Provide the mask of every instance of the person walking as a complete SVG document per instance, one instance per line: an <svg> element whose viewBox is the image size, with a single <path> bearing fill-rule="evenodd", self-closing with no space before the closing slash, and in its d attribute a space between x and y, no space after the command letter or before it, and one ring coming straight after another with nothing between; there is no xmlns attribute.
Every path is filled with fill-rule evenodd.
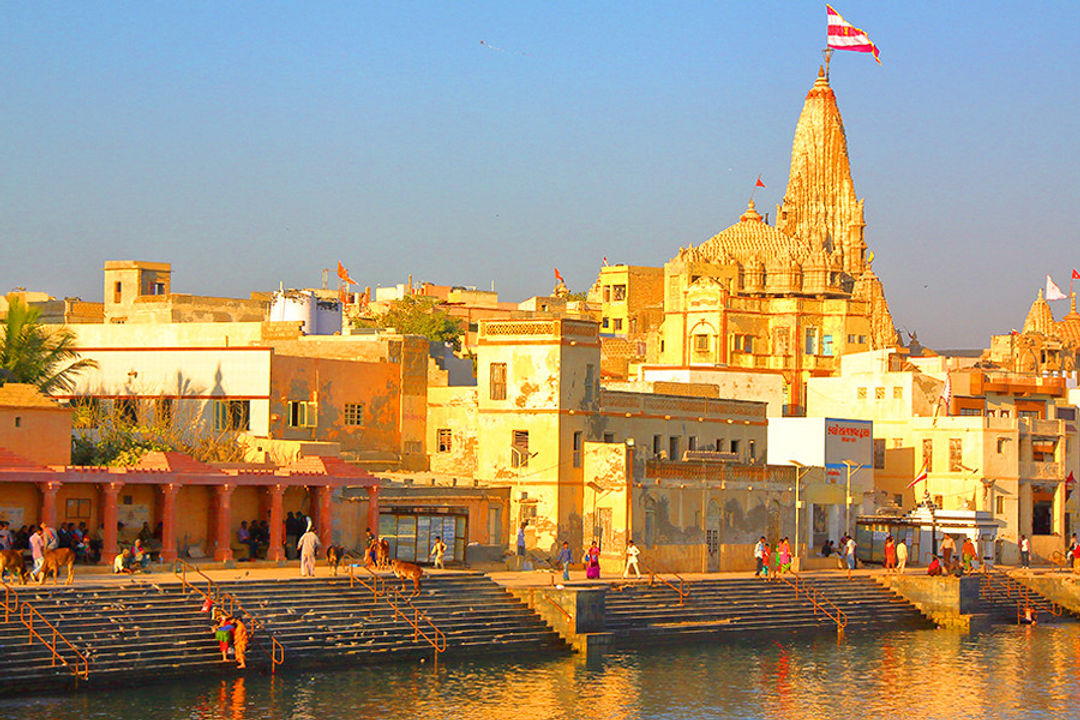
<svg viewBox="0 0 1080 720"><path fill-rule="evenodd" d="M307 530L300 538L296 548L300 551L300 572L301 576L314 576L315 572L315 563L317 551L321 544L308 519L308 525Z"/></svg>
<svg viewBox="0 0 1080 720"><path fill-rule="evenodd" d="M13 539L12 534L9 528L9 522L5 520L0 520L0 550L8 550L13 549Z"/></svg>
<svg viewBox="0 0 1080 720"><path fill-rule="evenodd" d="M884 568L887 573L891 573L894 572L897 564L897 560L895 543L891 535L887 535L885 543L884 550L885 559L884 560Z"/></svg>
<svg viewBox="0 0 1080 720"><path fill-rule="evenodd" d="M233 630L233 641L234 653L238 668L242 669L246 668L246 653L249 637L248 631L244 623L238 618L234 617L233 620L235 626Z"/></svg>
<svg viewBox="0 0 1080 720"><path fill-rule="evenodd" d="M973 565L976 560L977 554L971 538L966 538L962 546L961 551L962 561L964 570L964 574L969 574L973 569Z"/></svg>
<svg viewBox="0 0 1080 720"><path fill-rule="evenodd" d="M431 555L434 559L434 568L444 569L444 558L447 548L446 544L442 541L441 536L436 536L435 541L432 548Z"/></svg>
<svg viewBox="0 0 1080 720"><path fill-rule="evenodd" d="M638 566L638 558L640 551L631 538L627 543L626 551L626 564L624 569L623 578L627 578L631 567L635 574L636 578L640 579L641 575Z"/></svg>
<svg viewBox="0 0 1080 720"><path fill-rule="evenodd" d="M573 555L568 542L564 541L557 557L557 561L560 563L562 570L562 577L564 581L570 581L570 566L573 561Z"/></svg>
<svg viewBox="0 0 1080 720"><path fill-rule="evenodd" d="M950 566L952 556L955 552L956 549L955 542L951 536L946 534L943 539L940 548L943 562L946 567Z"/></svg>
<svg viewBox="0 0 1080 720"><path fill-rule="evenodd" d="M908 550L905 542L902 538L896 546L897 572L899 574L903 574L905 570L908 557Z"/></svg>
<svg viewBox="0 0 1080 720"><path fill-rule="evenodd" d="M754 555L756 563L755 577L759 577L762 576L765 566L765 558L767 550L766 538L762 535L754 548Z"/></svg>
<svg viewBox="0 0 1080 720"><path fill-rule="evenodd" d="M787 537L784 537L779 545L778 554L778 561L779 571L783 573L788 573L791 569L791 559L789 541Z"/></svg>
<svg viewBox="0 0 1080 720"><path fill-rule="evenodd" d="M845 555L847 570L847 576L850 580L852 572L856 565L856 543L854 537L849 536L845 548Z"/></svg>
<svg viewBox="0 0 1080 720"><path fill-rule="evenodd" d="M599 579L600 575L600 567L599 560L601 554L595 539L591 545L585 556L586 576L589 579Z"/></svg>
<svg viewBox="0 0 1080 720"><path fill-rule="evenodd" d="M301 533L297 519L290 510L284 522L286 555L289 560L295 559L295 548Z"/></svg>
<svg viewBox="0 0 1080 720"><path fill-rule="evenodd" d="M36 580L42 566L45 547L45 541L41 527L36 527L28 542L33 562L33 568L31 573L31 577Z"/></svg>
<svg viewBox="0 0 1080 720"><path fill-rule="evenodd" d="M527 521L523 521L520 525L517 533L516 546L518 561L520 570L523 570L525 566L526 550L525 529L527 525Z"/></svg>
<svg viewBox="0 0 1080 720"><path fill-rule="evenodd" d="M1030 542L1023 533L1020 537L1019 545L1021 564L1022 568L1026 569L1030 569Z"/></svg>

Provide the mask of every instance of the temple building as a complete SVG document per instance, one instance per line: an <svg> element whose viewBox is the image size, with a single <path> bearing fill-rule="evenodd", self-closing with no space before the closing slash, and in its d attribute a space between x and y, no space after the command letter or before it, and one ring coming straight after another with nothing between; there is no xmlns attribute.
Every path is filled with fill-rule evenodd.
<svg viewBox="0 0 1080 720"><path fill-rule="evenodd" d="M1060 321L1056 321L1041 288L1026 317L1022 331L992 336L990 347L982 354L982 365L1010 372L1039 375L1063 376L1075 382L1078 356L1080 352L1080 313L1076 312L1076 293L1071 293L1070 310Z"/></svg>
<svg viewBox="0 0 1080 720"><path fill-rule="evenodd" d="M882 286L871 266L873 256L866 247L863 200L856 198L848 157L846 136L834 93L821 70L807 97L795 131L789 182L772 226L751 201L738 222L697 246L683 248L663 268L663 319L650 335L642 367L711 368L777 374L783 378L786 414L799 415L805 411L805 382L811 377L836 373L839 355L896 346L896 335ZM618 316L605 302L604 316Z"/></svg>

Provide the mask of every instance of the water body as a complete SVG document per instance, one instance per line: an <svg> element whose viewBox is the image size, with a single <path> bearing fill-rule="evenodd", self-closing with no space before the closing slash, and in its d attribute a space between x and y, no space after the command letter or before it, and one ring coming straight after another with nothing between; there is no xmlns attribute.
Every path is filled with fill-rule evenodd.
<svg viewBox="0 0 1080 720"><path fill-rule="evenodd" d="M497 718L725 719L880 718L986 718L1060 718L1080 715L1080 624L1004 629L971 637L940 630L896 632L878 636L851 636L841 644L826 634L812 639L732 643L697 648L653 649L615 654L592 666L572 657L447 663L436 676L427 664L288 674L272 679L258 674L178 681L173 684L63 696L0 700L0 718L46 718L50 720L285 720Z"/></svg>

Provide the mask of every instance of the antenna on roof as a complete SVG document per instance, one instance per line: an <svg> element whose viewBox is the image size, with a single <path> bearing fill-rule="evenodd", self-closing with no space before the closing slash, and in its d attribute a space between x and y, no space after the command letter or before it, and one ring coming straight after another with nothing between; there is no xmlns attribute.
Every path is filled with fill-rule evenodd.
<svg viewBox="0 0 1080 720"><path fill-rule="evenodd" d="M324 290L328 289L328 278L329 268L322 268L322 289Z"/></svg>

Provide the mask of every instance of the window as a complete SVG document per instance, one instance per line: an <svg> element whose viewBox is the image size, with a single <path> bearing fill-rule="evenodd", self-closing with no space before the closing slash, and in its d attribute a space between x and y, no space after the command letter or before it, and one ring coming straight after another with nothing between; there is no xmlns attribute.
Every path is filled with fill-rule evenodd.
<svg viewBox="0 0 1080 720"><path fill-rule="evenodd" d="M1004 502L1004 496L996 496L995 499L995 515L1004 515L1005 511Z"/></svg>
<svg viewBox="0 0 1080 720"><path fill-rule="evenodd" d="M160 281L156 281L151 286L151 294L160 296L166 294L166 290L165 283Z"/></svg>
<svg viewBox="0 0 1080 720"><path fill-rule="evenodd" d="M867 387L857 387L857 398L864 400L867 398Z"/></svg>
<svg viewBox="0 0 1080 720"><path fill-rule="evenodd" d="M114 283L114 293L113 302L118 303L122 302L122 282L118 281Z"/></svg>
<svg viewBox="0 0 1080 720"><path fill-rule="evenodd" d="M1010 438L1006 437L999 437L996 442L997 454L1003 454L1006 445Z"/></svg>
<svg viewBox="0 0 1080 720"><path fill-rule="evenodd" d="M622 330L622 326L623 322L621 318L613 318L613 328L616 332Z"/></svg>
<svg viewBox="0 0 1080 720"><path fill-rule="evenodd" d="M138 422L138 401L133 398L121 398L114 401L114 415L117 420L128 425L136 425Z"/></svg>
<svg viewBox="0 0 1080 720"><path fill-rule="evenodd" d="M594 402L596 381L595 376L595 366L591 364L587 364L585 370L584 401L586 405L590 405Z"/></svg>
<svg viewBox="0 0 1080 720"><path fill-rule="evenodd" d="M881 400L885 398L885 387L875 387L875 400Z"/></svg>
<svg viewBox="0 0 1080 720"><path fill-rule="evenodd" d="M529 431L515 430L512 433L511 460L511 467L516 467L523 468L528 466L530 456L529 449Z"/></svg>
<svg viewBox="0 0 1080 720"><path fill-rule="evenodd" d="M706 353L709 351L710 339L707 334L696 334L694 337L694 351L700 353Z"/></svg>
<svg viewBox="0 0 1080 720"><path fill-rule="evenodd" d="M250 429L250 401L244 400L216 400L214 406L214 430L219 431L246 431Z"/></svg>
<svg viewBox="0 0 1080 720"><path fill-rule="evenodd" d="M680 456L679 452L680 448L680 438L677 436L669 436L669 448L668 457L672 460L679 460Z"/></svg>
<svg viewBox="0 0 1080 720"><path fill-rule="evenodd" d="M17 428L21 427L21 416L15 416L14 419L14 426Z"/></svg>
<svg viewBox="0 0 1080 720"><path fill-rule="evenodd" d="M697 450L697 440L696 436L688 436L688 450L693 451Z"/></svg>
<svg viewBox="0 0 1080 720"><path fill-rule="evenodd" d="M894 495L894 504L899 507L903 507L903 495L898 493Z"/></svg>
<svg viewBox="0 0 1080 720"><path fill-rule="evenodd" d="M346 403L343 408L344 420L344 424L348 426L358 426L363 424L364 403Z"/></svg>
<svg viewBox="0 0 1080 720"><path fill-rule="evenodd" d="M654 435L652 443L652 451L654 456L659 456L661 452L662 448L662 435Z"/></svg>
<svg viewBox="0 0 1080 720"><path fill-rule="evenodd" d="M489 398L492 400L505 400L507 396L507 367L505 363L491 363L489 370Z"/></svg>
<svg viewBox="0 0 1080 720"><path fill-rule="evenodd" d="M962 459L962 438L949 438L949 472L959 472L963 470Z"/></svg>
<svg viewBox="0 0 1080 720"><path fill-rule="evenodd" d="M572 446L573 452L573 467L582 467L582 455L583 431L575 431L573 434Z"/></svg>
<svg viewBox="0 0 1080 720"><path fill-rule="evenodd" d="M866 344L867 340L866 336L864 335L859 335L857 340L858 344Z"/></svg>
<svg viewBox="0 0 1080 720"><path fill-rule="evenodd" d="M895 449L901 448L903 445L903 438L893 438L893 442L892 447Z"/></svg>
<svg viewBox="0 0 1080 720"><path fill-rule="evenodd" d="M602 291L602 298L603 302L610 302L611 298L611 287L608 285L604 285Z"/></svg>
<svg viewBox="0 0 1080 720"><path fill-rule="evenodd" d="M874 457L873 461L875 469L884 469L885 465L885 440L875 438L873 441L873 449Z"/></svg>
<svg viewBox="0 0 1080 720"><path fill-rule="evenodd" d="M739 444L740 446L739 440L734 439L730 441L730 452L736 455L739 451Z"/></svg>
<svg viewBox="0 0 1080 720"><path fill-rule="evenodd" d="M848 334L847 337L847 343L850 344L855 344L856 342L856 336L853 334Z"/></svg>
<svg viewBox="0 0 1080 720"><path fill-rule="evenodd" d="M626 299L626 284L612 285L612 298L613 302L624 302Z"/></svg>
<svg viewBox="0 0 1080 720"><path fill-rule="evenodd" d="M1072 407L1067 408L1061 407L1056 408L1056 417L1061 420L1074 421L1076 420L1076 409Z"/></svg>
<svg viewBox="0 0 1080 720"><path fill-rule="evenodd" d="M602 320L601 326L605 329L609 328L610 321L608 317L603 317Z"/></svg>
<svg viewBox="0 0 1080 720"><path fill-rule="evenodd" d="M809 327L805 329L805 335L804 354L809 355L817 355L817 346L818 330L814 327Z"/></svg>
<svg viewBox="0 0 1080 720"><path fill-rule="evenodd" d="M723 438L717 438L715 442L715 448L716 452L723 452L724 450L725 442Z"/></svg>
<svg viewBox="0 0 1080 720"><path fill-rule="evenodd" d="M980 416L983 414L979 408L965 407L961 407L960 410L960 416Z"/></svg>
<svg viewBox="0 0 1080 720"><path fill-rule="evenodd" d="M452 446L452 431L448 428L441 428L437 430L437 453L447 453L451 452Z"/></svg>
<svg viewBox="0 0 1080 720"><path fill-rule="evenodd" d="M894 386L893 389L893 399L898 399L902 400L904 396L904 388L901 386Z"/></svg>
<svg viewBox="0 0 1080 720"><path fill-rule="evenodd" d="M830 334L826 334L822 336L822 355L831 357L833 354L833 336Z"/></svg>
<svg viewBox="0 0 1080 720"><path fill-rule="evenodd" d="M614 433L607 432L603 434L603 443L615 443L615 438Z"/></svg>
<svg viewBox="0 0 1080 720"><path fill-rule="evenodd" d="M317 426L317 406L315 402L301 401L290 401L288 404L288 410L289 426L295 428L308 428Z"/></svg>
<svg viewBox="0 0 1080 720"><path fill-rule="evenodd" d="M85 520L90 518L91 502L89 498L70 498L66 500L65 515L68 520L81 519Z"/></svg>
<svg viewBox="0 0 1080 720"><path fill-rule="evenodd" d="M748 449L749 459L752 461L756 460L756 449L755 440L748 440Z"/></svg>
<svg viewBox="0 0 1080 720"><path fill-rule="evenodd" d="M922 440L922 462L927 472L933 472L933 439L927 438Z"/></svg>

